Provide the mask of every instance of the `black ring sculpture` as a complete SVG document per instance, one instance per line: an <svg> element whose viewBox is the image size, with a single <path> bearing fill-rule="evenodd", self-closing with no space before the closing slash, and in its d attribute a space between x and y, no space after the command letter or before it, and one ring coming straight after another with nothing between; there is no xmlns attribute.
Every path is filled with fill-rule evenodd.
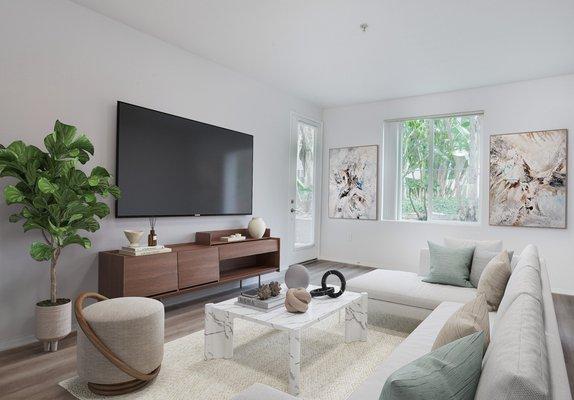
<svg viewBox="0 0 574 400"><path fill-rule="evenodd" d="M323 276L321 282L321 288L315 289L310 291L311 297L317 297L327 295L332 298L336 298L342 295L345 290L346 286L346 280L343 274L337 270L328 270ZM330 275L334 275L338 277L340 281L340 290L335 293L334 287L330 286L328 287L326 283L327 279Z"/></svg>

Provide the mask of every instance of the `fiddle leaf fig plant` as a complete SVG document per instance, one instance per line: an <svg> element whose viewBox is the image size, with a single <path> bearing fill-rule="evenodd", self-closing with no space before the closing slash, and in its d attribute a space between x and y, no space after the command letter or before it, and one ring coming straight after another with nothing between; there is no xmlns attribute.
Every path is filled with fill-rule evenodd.
<svg viewBox="0 0 574 400"><path fill-rule="evenodd" d="M98 200L112 195L116 199L120 197L120 189L110 183L110 175L105 168L97 166L88 174L77 168L78 163L85 164L94 153L94 148L87 136L78 133L76 127L56 121L53 132L47 135L43 141L47 152L18 140L5 147L0 144L0 177L15 177L16 182L5 187L4 194L7 205L20 205L19 211L9 216L9 222L16 223L22 221L24 232L32 230L40 230L44 240L32 242L29 253L36 261L49 261L51 286L49 306L57 304L56 266L62 249L69 245L79 245L87 249L91 247L91 241L86 237L82 236L81 231L94 232L100 228L98 221L111 213L108 205Z"/></svg>

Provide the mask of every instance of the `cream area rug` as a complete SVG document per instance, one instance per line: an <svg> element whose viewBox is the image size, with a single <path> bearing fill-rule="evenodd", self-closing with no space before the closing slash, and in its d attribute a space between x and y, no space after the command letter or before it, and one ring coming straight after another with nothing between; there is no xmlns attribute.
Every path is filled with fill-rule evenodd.
<svg viewBox="0 0 574 400"><path fill-rule="evenodd" d="M140 391L113 398L120 400L181 400L185 399L218 400L230 399L254 383L263 383L283 391L287 391L288 373L288 334L238 319L235 323L234 336L234 359L205 361L203 357L203 331L199 331L166 344L161 371L155 381ZM368 341L346 344L344 340L344 319L335 315L303 331L302 338L301 398L307 400L343 400L362 382L373 373L376 368L409 333L382 327L388 325L369 321ZM59 384L79 399L107 399L92 393L76 376Z"/></svg>

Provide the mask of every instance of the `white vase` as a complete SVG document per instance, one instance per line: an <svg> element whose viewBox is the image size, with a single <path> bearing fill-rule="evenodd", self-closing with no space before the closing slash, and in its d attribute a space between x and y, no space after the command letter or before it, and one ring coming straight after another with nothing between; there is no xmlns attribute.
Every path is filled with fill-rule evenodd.
<svg viewBox="0 0 574 400"><path fill-rule="evenodd" d="M57 351L58 341L66 337L71 332L72 302L69 300L63 304L40 306L38 302L36 306L36 337L43 343L45 351Z"/></svg>
<svg viewBox="0 0 574 400"><path fill-rule="evenodd" d="M256 239L262 238L265 232L267 227L265 222L264 221L261 217L254 217L256 218L252 218L248 225L248 231L251 237L254 238L258 238Z"/></svg>

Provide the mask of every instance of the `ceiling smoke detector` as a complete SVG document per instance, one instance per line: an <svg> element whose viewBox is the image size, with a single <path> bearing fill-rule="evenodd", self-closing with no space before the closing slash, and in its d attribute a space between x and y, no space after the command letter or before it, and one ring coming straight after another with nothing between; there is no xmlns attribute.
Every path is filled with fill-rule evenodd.
<svg viewBox="0 0 574 400"><path fill-rule="evenodd" d="M360 25L360 29L364 32L366 32L368 27L368 24L367 23L363 23Z"/></svg>

